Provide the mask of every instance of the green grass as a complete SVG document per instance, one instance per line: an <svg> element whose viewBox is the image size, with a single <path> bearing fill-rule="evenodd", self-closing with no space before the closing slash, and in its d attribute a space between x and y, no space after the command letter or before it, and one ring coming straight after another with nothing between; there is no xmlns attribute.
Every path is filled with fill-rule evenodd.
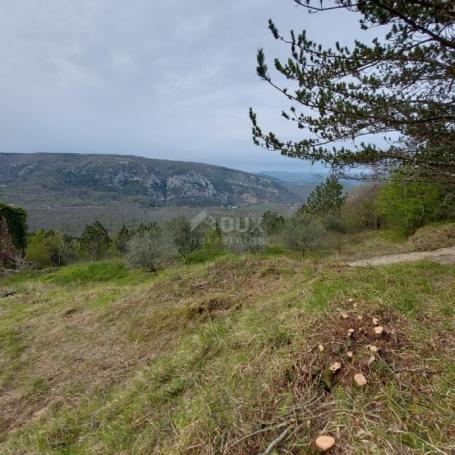
<svg viewBox="0 0 455 455"><path fill-rule="evenodd" d="M117 261L110 262L99 262L75 264L67 267L62 268L53 273L49 274L46 279L53 283L64 284L74 283L78 284L103 282L123 280L129 276L129 271L123 262Z"/></svg>
<svg viewBox="0 0 455 455"><path fill-rule="evenodd" d="M13 274L0 277L0 287L19 286L27 282L46 282L61 285L69 284L80 285L112 282L116 282L127 285L130 284L136 284L151 277L151 273L145 271L128 269L124 262L120 260L110 260L112 261L88 262L83 262L60 268L51 268L39 270L33 270L18 274Z"/></svg>
<svg viewBox="0 0 455 455"><path fill-rule="evenodd" d="M374 268L348 269L329 259L293 260L275 251L263 255L210 257L154 275L127 270L119 261L81 264L22 278L23 292L0 301L0 453L93 454L181 454L246 453L260 453L278 436L286 424L293 432L277 447L276 453L310 453L311 442L323 428L335 436L341 453L373 454L406 453L448 453L455 448L451 436L455 372L453 355L454 335L455 267L425 262ZM374 314L397 332L390 339L393 349L367 369L368 385L361 391L342 381L314 403L308 398L323 393L316 375L308 383L305 369L323 365L335 355L328 346L347 335L338 312L351 309L353 298L367 321ZM327 349L314 360L319 342Z"/></svg>
<svg viewBox="0 0 455 455"><path fill-rule="evenodd" d="M223 250L200 249L190 253L185 256L185 263L190 265L193 264L201 264L218 258L229 254L227 251Z"/></svg>

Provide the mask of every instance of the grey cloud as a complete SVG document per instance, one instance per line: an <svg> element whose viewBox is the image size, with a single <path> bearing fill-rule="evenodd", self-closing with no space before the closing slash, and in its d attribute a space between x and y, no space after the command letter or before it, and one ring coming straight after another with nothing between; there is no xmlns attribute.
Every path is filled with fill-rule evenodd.
<svg viewBox="0 0 455 455"><path fill-rule="evenodd" d="M354 20L343 15L336 22L336 27L324 16L306 14L289 0L169 0L162 2L151 0L44 0L8 0L3 2L0 24L0 134L3 142L0 151L23 152L37 151L60 152L130 153L144 156L207 162L250 170L275 169L304 169L307 164L258 149L251 143L248 107L253 104L269 127L278 126L290 134L289 127L279 116L284 100L263 84L255 75L255 52L260 47L265 47L271 57L284 51L271 37L265 22L272 16L282 28L308 28L316 38L333 44L336 39L349 43L359 32Z"/></svg>

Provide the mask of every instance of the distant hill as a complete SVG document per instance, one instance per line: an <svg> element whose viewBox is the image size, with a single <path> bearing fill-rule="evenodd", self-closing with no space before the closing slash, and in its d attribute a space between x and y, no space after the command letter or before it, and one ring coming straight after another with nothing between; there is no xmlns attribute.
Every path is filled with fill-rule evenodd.
<svg viewBox="0 0 455 455"><path fill-rule="evenodd" d="M136 156L63 154L20 154L0 153L0 200L25 207L28 211L30 228L63 228L68 232L77 232L87 223L98 218L113 228L122 223L134 222L153 219L155 215L168 216L177 213L193 213L196 207L247 207L272 204L287 205L298 202L298 196L270 177L253 175L248 173L217 166L187 162L150 159Z"/></svg>
<svg viewBox="0 0 455 455"><path fill-rule="evenodd" d="M218 206L293 202L296 196L272 179L222 167L188 162L160 160L132 156L110 155L50 154L17 154L1 153L0 158L0 196L14 203L29 202L42 203L48 205L73 205L93 203L104 204L122 199L147 207L184 206Z"/></svg>

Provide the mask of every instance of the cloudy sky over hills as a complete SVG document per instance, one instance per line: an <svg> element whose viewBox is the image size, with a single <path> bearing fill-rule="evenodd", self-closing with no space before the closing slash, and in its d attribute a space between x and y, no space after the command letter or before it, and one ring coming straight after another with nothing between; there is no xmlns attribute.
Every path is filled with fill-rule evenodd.
<svg viewBox="0 0 455 455"><path fill-rule="evenodd" d="M355 18L336 11L330 15L310 15L289 0L168 0L161 2L146 0L44 0L3 0L0 18L0 133L2 139L1 152L63 152L136 154L150 157L207 162L251 171L272 170L304 171L308 165L299 160L291 160L256 147L251 143L248 107L253 106L267 127L288 131L288 125L279 116L285 100L255 76L255 56L258 48L264 47L269 59L286 51L273 40L266 26L270 16L282 30L306 28L314 39L332 45L335 40L349 44L360 32Z"/></svg>

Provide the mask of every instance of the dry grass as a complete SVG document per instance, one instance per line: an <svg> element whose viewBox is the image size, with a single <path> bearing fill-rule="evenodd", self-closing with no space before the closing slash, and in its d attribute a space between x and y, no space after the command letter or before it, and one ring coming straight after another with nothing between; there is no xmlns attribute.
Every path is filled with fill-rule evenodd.
<svg viewBox="0 0 455 455"><path fill-rule="evenodd" d="M442 225L432 225L426 226L420 229L413 235L409 238L408 243L412 249L419 251L424 251L447 247L455 246L455 223L446 223Z"/></svg>
<svg viewBox="0 0 455 455"><path fill-rule="evenodd" d="M393 232L388 230L374 231L367 231L340 236L337 252L339 259L346 261L360 260L378 256L388 255L418 251L422 251L433 250L446 247L450 247L455 245L455 223L445 223L443 224L433 224L421 228L413 235L407 239L399 236Z"/></svg>
<svg viewBox="0 0 455 455"><path fill-rule="evenodd" d="M0 453L117 454L239 454L264 452L277 453L311 453L311 443L320 432L330 433L338 439L334 453L370 454L451 453L455 432L452 420L455 403L454 331L455 267L427 263L398 265L375 269L350 269L329 261L307 262L250 256L222 258L207 264L179 267L155 276L118 272L114 281L81 281L82 271L65 271L63 280L44 275L0 282L0 288L14 286L20 293L0 300L0 432ZM373 316L379 318L387 333L378 339L371 334ZM362 371L369 383L361 389L352 386L352 374ZM327 375L327 367L336 360L343 366L337 375ZM380 349L371 364L368 345L374 343ZM346 356L348 349L355 354L351 361ZM340 317L340 312L348 312L347 320ZM76 283L71 280L72 273L80 278ZM351 338L347 332L352 327L355 331Z"/></svg>
<svg viewBox="0 0 455 455"><path fill-rule="evenodd" d="M277 282L256 279L265 274L256 261L248 259L238 267L231 262L220 261L216 268L210 266L202 276L207 281L198 283L193 273L186 272L183 278L179 272L166 274L160 279L153 279L140 285L121 287L114 284L69 288L32 281L21 294L3 301L0 312L3 321L2 326L10 325L15 326L2 332L9 349L1 351L0 364L2 371L11 370L11 374L1 376L0 415L0 431L4 433L16 429L51 407L55 408L69 399L74 406L85 396L96 393L123 381L137 368L175 345L181 336L197 327L203 319L237 308L249 300L253 292L266 292L276 287ZM228 291L229 295L223 295L221 291Z"/></svg>

